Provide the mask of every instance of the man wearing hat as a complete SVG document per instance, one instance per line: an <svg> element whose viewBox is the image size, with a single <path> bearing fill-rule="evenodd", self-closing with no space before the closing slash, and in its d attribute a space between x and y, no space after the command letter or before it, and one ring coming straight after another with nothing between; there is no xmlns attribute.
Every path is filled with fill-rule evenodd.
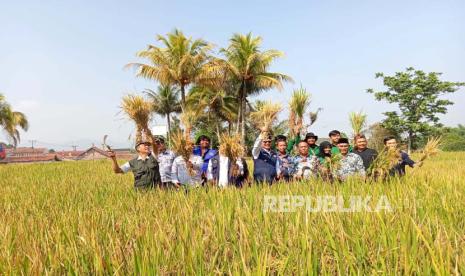
<svg viewBox="0 0 465 276"><path fill-rule="evenodd" d="M135 148L139 156L131 160L120 167L117 162L116 158L116 154L112 151L109 152L109 156L113 162L113 171L118 174L119 173L123 174L129 172L127 171L132 171L134 178L134 185L136 189L148 189L153 188L160 185L161 181L158 162L155 158L151 153L151 144L148 140L142 139L136 142Z"/></svg>
<svg viewBox="0 0 465 276"><path fill-rule="evenodd" d="M164 138L161 136L156 136L154 140L156 145L157 151L156 149L157 154L156 154L159 165L162 187L168 188L174 185L171 180L171 175L172 165L175 158L175 154L171 151L167 149Z"/></svg>
<svg viewBox="0 0 465 276"><path fill-rule="evenodd" d="M257 137L252 150L252 154L254 162L254 169L253 176L255 182L262 183L264 182L270 185L276 180L277 174L277 166L278 158L276 152L272 150L271 146L272 144L272 137L269 133L263 132Z"/></svg>
<svg viewBox="0 0 465 276"><path fill-rule="evenodd" d="M339 138L337 144L339 151L339 153L342 157L339 164L339 168L336 171L336 176L339 180L343 181L347 179L348 177L352 176L356 176L365 177L365 170L362 158L358 155L354 153L349 152L349 140L346 138Z"/></svg>

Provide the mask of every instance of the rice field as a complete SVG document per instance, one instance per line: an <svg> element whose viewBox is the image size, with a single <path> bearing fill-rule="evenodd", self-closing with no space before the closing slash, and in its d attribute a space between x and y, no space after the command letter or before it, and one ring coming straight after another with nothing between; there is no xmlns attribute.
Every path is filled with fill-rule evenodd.
<svg viewBox="0 0 465 276"><path fill-rule="evenodd" d="M443 153L426 162L418 171L409 170L409 175L403 179L394 179L388 183L371 184L352 181L342 184L331 184L319 182L280 184L271 187L258 186L242 189L198 189L187 192L158 190L142 193L133 191L132 175L113 175L109 161L92 161L0 166L0 274L226 274L262 275L267 274L403 274L465 274L465 152L459 153ZM264 212L264 198L271 195L334 196L387 197L393 211L371 212L309 212L304 208L298 208L293 212Z"/></svg>

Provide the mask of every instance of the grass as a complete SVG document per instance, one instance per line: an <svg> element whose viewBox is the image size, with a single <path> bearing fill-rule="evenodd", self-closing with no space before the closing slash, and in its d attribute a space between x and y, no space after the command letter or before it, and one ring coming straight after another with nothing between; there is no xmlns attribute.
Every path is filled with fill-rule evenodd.
<svg viewBox="0 0 465 276"><path fill-rule="evenodd" d="M429 160L419 171L410 171L406 178L385 183L368 184L356 182L334 185L319 182L283 184L270 187L257 186L240 190L197 189L188 193L172 191L135 192L132 187L132 175L113 175L109 161L92 161L0 166L0 274L165 274L169 273L194 274L310 274L322 273L329 274L465 274L465 153L443 153ZM290 195L371 195L374 199L385 194L394 208L393 212L325 213L308 213L304 209L290 213L262 213L264 195Z"/></svg>

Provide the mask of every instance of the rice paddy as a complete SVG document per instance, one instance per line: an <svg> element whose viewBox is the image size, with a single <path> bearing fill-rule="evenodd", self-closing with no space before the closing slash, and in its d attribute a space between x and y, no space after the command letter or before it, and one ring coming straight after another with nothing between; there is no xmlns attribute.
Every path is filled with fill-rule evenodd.
<svg viewBox="0 0 465 276"><path fill-rule="evenodd" d="M371 184L352 181L342 184L330 184L322 182L306 182L223 190L202 188L188 191L158 190L144 193L133 191L132 175L113 175L109 161L62 162L46 164L12 165L0 166L0 274L258 274L386 274L465 274L465 153L442 153L425 162L424 166L416 171L410 170L404 179L394 179L389 182ZM392 207L392 212L308 212L302 207L293 212L263 212L264 197L269 195L336 196L370 196L375 199L385 195Z"/></svg>

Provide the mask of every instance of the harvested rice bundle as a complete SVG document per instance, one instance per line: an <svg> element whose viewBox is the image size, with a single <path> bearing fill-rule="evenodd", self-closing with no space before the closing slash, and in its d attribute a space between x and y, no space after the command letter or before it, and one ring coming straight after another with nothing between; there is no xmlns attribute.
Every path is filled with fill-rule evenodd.
<svg viewBox="0 0 465 276"><path fill-rule="evenodd" d="M354 137L362 132L363 129L366 125L367 115L361 112L353 112L349 113L349 119L353 132Z"/></svg>
<svg viewBox="0 0 465 276"><path fill-rule="evenodd" d="M225 133L220 136L220 140L219 153L224 156L228 157L229 161L231 165L231 175L236 178L240 173L240 169L236 161L240 159L240 158L244 156L244 148L240 142L240 136L236 134L231 136Z"/></svg>
<svg viewBox="0 0 465 276"><path fill-rule="evenodd" d="M441 143L441 137L433 137L429 139L427 143L421 152L420 158L418 163L420 164L417 166L421 167L424 161L429 158L439 153L439 147Z"/></svg>
<svg viewBox="0 0 465 276"><path fill-rule="evenodd" d="M325 162L324 160L323 166L319 167L321 168L321 174L323 179L331 182L334 180L334 176L336 176L337 171L340 167L340 161L342 160L342 156L339 154L334 154L329 157L325 157Z"/></svg>
<svg viewBox="0 0 465 276"><path fill-rule="evenodd" d="M299 132L303 127L303 117L310 103L310 95L305 88L301 87L302 88L294 90L289 103L290 114L289 121L289 128L291 136L296 136L300 134Z"/></svg>
<svg viewBox="0 0 465 276"><path fill-rule="evenodd" d="M278 114L282 109L281 104L272 103L267 101L260 105L258 107L256 111L250 113L250 117L254 125L265 133L269 132L272 126L276 122Z"/></svg>
<svg viewBox="0 0 465 276"><path fill-rule="evenodd" d="M378 156L372 163L368 169L368 175L374 180L382 180L386 178L389 174L390 170L401 161L401 154L399 150L389 149L385 147L378 155Z"/></svg>
<svg viewBox="0 0 465 276"><path fill-rule="evenodd" d="M182 156L182 157L186 163L189 161L193 151L193 143L189 136L184 132L182 130L178 130L171 134L171 146L172 150L176 153L176 155ZM189 172L192 176L195 173L192 168L189 165L188 167Z"/></svg>
<svg viewBox="0 0 465 276"><path fill-rule="evenodd" d="M148 125L152 118L153 112L153 103L150 101L139 95L130 94L123 97L120 108L123 113L136 124L136 141L150 141L154 146L155 144L154 138L150 129ZM154 152L157 153L157 148L153 147ZM145 135L148 137L141 137Z"/></svg>

